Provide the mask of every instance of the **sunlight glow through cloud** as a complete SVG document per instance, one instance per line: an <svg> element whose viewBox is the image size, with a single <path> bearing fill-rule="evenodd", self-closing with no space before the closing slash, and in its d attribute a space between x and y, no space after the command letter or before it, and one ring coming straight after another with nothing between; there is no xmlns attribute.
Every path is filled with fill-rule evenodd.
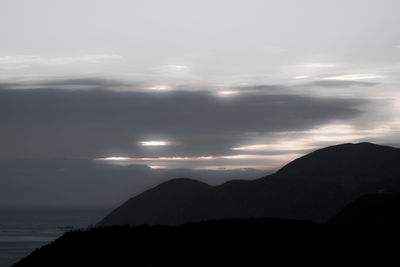
<svg viewBox="0 0 400 267"><path fill-rule="evenodd" d="M188 66L180 65L167 65L168 68L174 70L180 71L188 69Z"/></svg>
<svg viewBox="0 0 400 267"><path fill-rule="evenodd" d="M275 163L270 163L272 164L254 165L225 165L205 166L194 167L190 169L197 170L211 170L215 171L224 170L243 170L250 169L265 170L269 170L278 168L282 165ZM160 165L148 165L150 168L155 169L173 169L177 166Z"/></svg>
<svg viewBox="0 0 400 267"><path fill-rule="evenodd" d="M255 144L244 145L231 148L231 150L244 152L239 154L233 155L193 156L189 157L181 156L145 157L122 157L116 156L101 158L96 158L95 161L102 161L108 163L123 165L136 164L145 164L150 167L156 169L162 169L185 168L203 170L227 170L247 168L253 168L262 170L279 168L290 161L302 156L310 151L318 149L325 146L343 143L354 143L361 142L387 135L387 133L400 128L400 123L387 124L383 123L369 129L357 129L353 125L345 124L331 124L304 131L291 131L277 132L273 133L275 139L268 142ZM166 141L143 141L138 144L145 146L158 146L169 145L170 143Z"/></svg>
<svg viewBox="0 0 400 267"><path fill-rule="evenodd" d="M224 97L231 96L233 96L239 93L236 91L219 91L218 93L217 91L217 96Z"/></svg>
<svg viewBox="0 0 400 267"><path fill-rule="evenodd" d="M282 136L280 140L276 140L270 143L246 145L231 148L235 151L245 151L249 152L262 151L282 151L280 152L289 151L293 151L312 150L320 148L322 146L332 145L342 143L361 142L367 139L380 137L385 135L392 130L388 125L378 125L374 128L365 130L359 129L355 129L353 126L345 124L331 124L314 129L303 131L296 131L280 132L274 133L278 136ZM290 138L290 141L285 139Z"/></svg>
<svg viewBox="0 0 400 267"><path fill-rule="evenodd" d="M141 158L121 157L113 157L97 158L94 160L107 161L210 161L220 159L234 160L253 159L260 159L271 160L282 159L286 158L286 154L284 155L261 155L241 154L239 155L232 155L214 156L210 156L188 157L145 157Z"/></svg>
<svg viewBox="0 0 400 267"><path fill-rule="evenodd" d="M168 91L174 89L171 86L167 85L156 85L151 87L145 88L149 90L160 91Z"/></svg>
<svg viewBox="0 0 400 267"><path fill-rule="evenodd" d="M321 80L336 80L351 81L367 79L380 79L385 78L384 76L375 74L345 74L343 75L333 76L324 78Z"/></svg>
<svg viewBox="0 0 400 267"><path fill-rule="evenodd" d="M241 151L287 151L298 150L315 149L319 147L317 146L309 145L304 142L300 142L299 140L296 140L292 141L279 141L272 144L264 144L252 145L236 147L232 148L232 150Z"/></svg>
<svg viewBox="0 0 400 267"><path fill-rule="evenodd" d="M234 155L212 156L188 157L153 157L145 158L113 157L97 158L93 160L123 165L136 164L145 164L150 167L156 169L182 168L183 165L186 168L202 170L235 169L253 168L262 170L276 168L280 167L284 164L303 155L295 152L290 154L270 155L258 155L244 154ZM245 164L246 159L248 161L256 161L260 162L258 165L254 164ZM198 163L200 162L205 162L205 165ZM222 160L223 164L220 164Z"/></svg>
<svg viewBox="0 0 400 267"><path fill-rule="evenodd" d="M118 60L122 59L122 56L115 54L89 54L91 55L86 55L63 57L43 57L39 55L24 55L4 56L0 56L0 67L5 68L10 68L12 69L21 67L22 69L31 65L63 65L70 64L89 63L93 63L95 64L104 62L110 60Z"/></svg>
<svg viewBox="0 0 400 267"><path fill-rule="evenodd" d="M102 160L117 161L125 161L130 159L126 157L108 157L104 158L101 158L97 160Z"/></svg>
<svg viewBox="0 0 400 267"><path fill-rule="evenodd" d="M295 79L303 79L312 78L310 76L306 75L301 75L299 76L295 76Z"/></svg>
<svg viewBox="0 0 400 267"><path fill-rule="evenodd" d="M142 141L138 142L138 145L143 146L167 146L171 144L170 142L166 141Z"/></svg>

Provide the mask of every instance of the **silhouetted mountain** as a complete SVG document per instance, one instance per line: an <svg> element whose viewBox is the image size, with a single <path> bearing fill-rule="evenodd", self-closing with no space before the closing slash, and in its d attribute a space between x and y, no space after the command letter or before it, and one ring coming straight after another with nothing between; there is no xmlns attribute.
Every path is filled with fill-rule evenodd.
<svg viewBox="0 0 400 267"><path fill-rule="evenodd" d="M189 213L188 211L196 208L190 206L196 204L198 199L205 195L209 195L214 188L206 184L193 180L181 178L183 179L175 179L164 183L155 188L149 190L135 198L135 201L133 201L112 212L110 216L123 219L117 224L126 224L127 221L137 221L143 224L149 222L153 223L166 220L171 223L185 221L189 219L189 221L202 219L196 215L199 213ZM154 209L148 209L148 207L152 207ZM130 212L135 209L135 213ZM175 212L179 210L182 212Z"/></svg>
<svg viewBox="0 0 400 267"><path fill-rule="evenodd" d="M371 231L383 232L389 236L395 235L400 236L400 227L399 229L400 221L400 193L383 193L379 194L370 194L363 196L347 205L346 207L329 221L330 224L340 226L344 226L356 228L367 229Z"/></svg>
<svg viewBox="0 0 400 267"><path fill-rule="evenodd" d="M400 149L387 146L383 146L369 143L361 143L357 144L344 144L330 147L318 150L291 162L276 173L283 178L295 178L300 176L309 179L317 180L321 182L330 182L348 188L358 188L376 182L399 175L400 171Z"/></svg>
<svg viewBox="0 0 400 267"><path fill-rule="evenodd" d="M392 178L400 175L400 149L366 143L346 144L329 147L315 151L288 164L276 173L253 181L240 181L228 182L219 186L211 186L186 179L178 179L160 185L137 196L130 199L103 219L98 225L103 226L127 224L135 225L146 224L155 224L178 225L186 222L228 218L253 218L274 217L294 219L310 219L316 221L326 221L338 212L348 203L363 194L380 189L388 180L393 184Z"/></svg>
<svg viewBox="0 0 400 267"><path fill-rule="evenodd" d="M360 188L359 191L370 193L387 193L400 192L400 176L395 176L395 177L384 179L380 181L372 183Z"/></svg>
<svg viewBox="0 0 400 267"><path fill-rule="evenodd" d="M186 224L181 226L139 226L135 227L123 226L96 228L85 231L78 231L68 232L54 242L39 249L13 266L16 267L31 266L183 266L266 266L272 264L284 265L288 264L321 266L337 263L358 264L367 262L371 263L373 259L378 259L381 265L392 258L396 258L398 254L398 239L385 238L378 234L317 224L307 221L296 221L277 219L235 219L231 220L212 221ZM187 183L193 183L186 180L180 182Z"/></svg>

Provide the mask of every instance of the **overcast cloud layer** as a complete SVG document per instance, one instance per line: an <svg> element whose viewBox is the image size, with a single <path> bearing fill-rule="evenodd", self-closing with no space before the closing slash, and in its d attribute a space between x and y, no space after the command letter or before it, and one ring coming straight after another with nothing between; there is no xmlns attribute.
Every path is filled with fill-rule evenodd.
<svg viewBox="0 0 400 267"><path fill-rule="evenodd" d="M74 80L50 81L42 82L50 87L43 89L12 89L16 84L2 86L12 88L0 90L0 119L2 126L0 132L1 157L55 158L60 157L87 158L91 159L115 156L132 158L225 156L246 155L272 155L287 154L286 148L282 147L283 151L267 149L263 151L256 151L239 153L233 149L245 144L254 143L257 139L280 133L307 131L325 125L351 120L363 114L361 107L368 104L368 100L349 98L316 97L294 94L270 94L260 91L230 96L221 96L206 87L203 91L169 91L165 92L141 91L119 91L107 89L119 83L88 79ZM239 166L264 165L268 168L268 158L243 157L233 164ZM96 89L85 90L49 89L53 86L77 85L88 86L96 84ZM161 140L168 143L162 146L144 146L140 143L154 140ZM210 165L210 160L194 160L190 163L198 167ZM226 165L227 158L214 158L211 165ZM303 153L307 148L294 146L288 150L292 153ZM165 166L184 167L184 165L163 162L172 160L161 160ZM270 88L267 86L255 86L254 88Z"/></svg>
<svg viewBox="0 0 400 267"><path fill-rule="evenodd" d="M70 0L66 1L40 0L2 0L0 6L0 157L35 158L74 158L99 159L121 164L146 164L154 168L245 168L274 169L303 154L321 147L340 143L366 141L395 145L400 144L400 32L397 27L400 23L400 0L345 0L264 1L259 0L147 1Z"/></svg>

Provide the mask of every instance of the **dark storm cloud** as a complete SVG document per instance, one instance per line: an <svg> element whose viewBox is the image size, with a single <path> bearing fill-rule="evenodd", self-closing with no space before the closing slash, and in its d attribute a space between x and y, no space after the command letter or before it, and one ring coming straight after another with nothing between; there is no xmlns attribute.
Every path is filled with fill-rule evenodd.
<svg viewBox="0 0 400 267"><path fill-rule="evenodd" d="M207 91L186 92L182 91L164 92L119 92L104 90L65 90L34 89L30 90L0 90L0 157L100 157L112 154L131 156L174 156L216 155L231 152L230 148L247 139L246 133L264 133L280 131L306 130L317 125L328 123L333 120L353 118L359 114L358 105L364 104L362 100L352 99L317 98L298 95L281 95L245 94L227 98L219 98ZM153 148L136 146L138 141L166 139L174 143L171 147ZM67 85L67 80L61 83Z"/></svg>

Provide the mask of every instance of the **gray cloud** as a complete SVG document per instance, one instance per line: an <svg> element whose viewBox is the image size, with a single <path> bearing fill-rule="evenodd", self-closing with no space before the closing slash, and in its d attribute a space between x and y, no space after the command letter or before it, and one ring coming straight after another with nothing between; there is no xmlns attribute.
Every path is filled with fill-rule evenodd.
<svg viewBox="0 0 400 267"><path fill-rule="evenodd" d="M379 85L380 84L376 82L356 81L336 80L318 80L320 81L316 81L305 84L305 86L320 87L322 87L343 88L355 86L365 86L367 87Z"/></svg>
<svg viewBox="0 0 400 267"><path fill-rule="evenodd" d="M40 81L39 85L44 86L75 86L73 85L80 86L92 86L100 88L118 87L125 86L136 86L140 84L138 83L131 83L119 81L114 79L94 78L79 78L77 79L64 79L52 80L41 82Z"/></svg>
<svg viewBox="0 0 400 267"><path fill-rule="evenodd" d="M30 89L34 88L45 89L53 89L58 88L65 89L66 87L71 88L77 87L78 88L85 88L108 89L112 88L116 89L121 87L133 89L138 88L143 85L143 83L135 82L135 83L113 79L100 78L96 77L92 78L86 77L80 78L64 78L48 80L30 81L26 81L4 82L0 83L0 89Z"/></svg>
<svg viewBox="0 0 400 267"><path fill-rule="evenodd" d="M352 118L360 114L358 106L365 103L365 100L352 99L319 98L300 95L284 95L244 94L229 98L218 98L207 90L190 92L184 91L160 92L118 92L107 90L59 90L43 89L21 90L4 90L0 91L0 144L1 148L0 157L29 157L33 158L72 157L87 158L119 155L139 157L144 156L182 156L219 155L223 153L231 153L230 148L245 140L247 133L266 133L280 131L304 130L335 120L344 120ZM164 139L172 141L173 145L169 147L153 148L136 146L138 141ZM72 80L70 84L94 84L92 80ZM69 81L65 80L47 84L69 85ZM97 84L110 85L99 80Z"/></svg>

